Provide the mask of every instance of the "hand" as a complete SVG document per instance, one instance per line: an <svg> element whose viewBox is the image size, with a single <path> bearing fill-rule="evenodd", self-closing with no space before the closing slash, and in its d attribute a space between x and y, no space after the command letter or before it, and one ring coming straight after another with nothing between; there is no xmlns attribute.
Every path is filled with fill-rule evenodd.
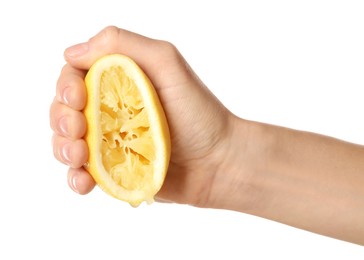
<svg viewBox="0 0 364 260"><path fill-rule="evenodd" d="M214 177L224 157L223 148L229 135L229 125L232 115L212 94L198 78L175 47L168 42L151 39L116 27L107 27L87 42L70 47L65 52L65 58L67 62L60 75L57 85L56 96L51 106L50 113L51 126L54 131L53 143L54 155L60 161L70 166L68 174L68 183L73 190L81 194L85 194L91 191L95 185L94 180L82 166L88 161L88 148L86 143L82 138L86 131L85 120L82 110L85 106L86 98L84 81L85 73L96 60L102 56L113 53L119 53L129 56L141 67L151 80L155 87L164 108L170 128L172 145L170 164L165 182L156 199L205 206L211 198Z"/></svg>

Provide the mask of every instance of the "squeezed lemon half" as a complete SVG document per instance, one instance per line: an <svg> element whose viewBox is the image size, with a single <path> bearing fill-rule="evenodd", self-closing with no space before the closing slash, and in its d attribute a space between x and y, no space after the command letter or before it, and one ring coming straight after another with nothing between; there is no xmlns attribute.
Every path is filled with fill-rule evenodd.
<svg viewBox="0 0 364 260"><path fill-rule="evenodd" d="M164 181L168 167L171 147L169 131L166 118L157 94L151 82L145 74L133 60L126 56L118 54L113 54L102 57L93 64L87 74L85 80L87 95L87 102L84 112L87 124L87 132L85 137L89 150L89 160L85 167L93 177L100 188L113 197L128 202L133 206L137 206L144 201L153 202L155 194L159 191Z"/></svg>

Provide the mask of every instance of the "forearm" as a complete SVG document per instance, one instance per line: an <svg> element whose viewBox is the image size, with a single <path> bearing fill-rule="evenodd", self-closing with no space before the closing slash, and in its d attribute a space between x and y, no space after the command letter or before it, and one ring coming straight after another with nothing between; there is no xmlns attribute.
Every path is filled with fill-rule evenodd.
<svg viewBox="0 0 364 260"><path fill-rule="evenodd" d="M274 126L238 120L234 137L234 145L243 147L236 147L235 151L244 150L246 159L241 159L239 154L231 157L239 167L231 168L231 176L242 176L234 183L239 183L240 189L236 187L235 202L228 206L232 209L248 213L321 234L364 245L364 147L321 135ZM245 196L244 203L239 203L237 198ZM250 164L248 168L241 164ZM249 138L245 142L243 138Z"/></svg>

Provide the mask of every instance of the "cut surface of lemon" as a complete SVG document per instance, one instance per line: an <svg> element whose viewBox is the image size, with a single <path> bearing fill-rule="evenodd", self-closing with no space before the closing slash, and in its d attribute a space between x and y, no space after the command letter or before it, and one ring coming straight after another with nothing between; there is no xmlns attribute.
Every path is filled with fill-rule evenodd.
<svg viewBox="0 0 364 260"><path fill-rule="evenodd" d="M126 56L118 54L111 54L101 58L92 65L85 78L87 94L87 102L84 111L87 124L87 132L85 137L89 150L89 159L85 167L95 180L99 187L111 196L129 203L133 206L137 206L144 201L152 202L155 195L160 189L164 181L168 167L170 155L170 136L166 118L157 94L151 82L145 74L133 60Z"/></svg>

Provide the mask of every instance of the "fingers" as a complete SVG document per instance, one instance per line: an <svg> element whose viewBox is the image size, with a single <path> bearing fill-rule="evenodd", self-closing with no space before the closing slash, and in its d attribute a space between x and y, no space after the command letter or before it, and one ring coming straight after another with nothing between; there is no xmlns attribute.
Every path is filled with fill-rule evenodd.
<svg viewBox="0 0 364 260"><path fill-rule="evenodd" d="M63 68L59 78L57 82L56 89L56 98L59 102L64 104L75 110L81 110L84 108L86 101L86 90L84 82L85 71L80 70L73 67L68 64L66 64Z"/></svg>
<svg viewBox="0 0 364 260"><path fill-rule="evenodd" d="M70 168L68 172L68 184L72 190L78 193L83 195L89 193L95 186L96 185L94 180L84 168L80 168L74 169L75 168Z"/></svg>
<svg viewBox="0 0 364 260"><path fill-rule="evenodd" d="M55 134L53 137L53 152L56 159L65 164L73 168L79 168L83 166L87 162L88 156L88 149L85 140L79 139L72 141L62 136Z"/></svg>
<svg viewBox="0 0 364 260"><path fill-rule="evenodd" d="M86 119L81 111L74 110L69 107L68 106L58 102L59 101L54 101L51 106L50 111L50 121L51 127L54 132L61 136L66 137L72 140L79 139L83 137L86 131Z"/></svg>
<svg viewBox="0 0 364 260"><path fill-rule="evenodd" d="M62 70L56 85L56 96L50 108L50 121L51 127L55 133L53 137L53 152L56 159L70 167L68 174L68 183L72 190L80 194L86 194L90 192L96 184L93 179L89 174L82 166L88 161L88 150L87 143L82 138L86 131L86 120L81 110L85 107L86 101L86 90L84 82L85 71L77 69L66 63Z"/></svg>

